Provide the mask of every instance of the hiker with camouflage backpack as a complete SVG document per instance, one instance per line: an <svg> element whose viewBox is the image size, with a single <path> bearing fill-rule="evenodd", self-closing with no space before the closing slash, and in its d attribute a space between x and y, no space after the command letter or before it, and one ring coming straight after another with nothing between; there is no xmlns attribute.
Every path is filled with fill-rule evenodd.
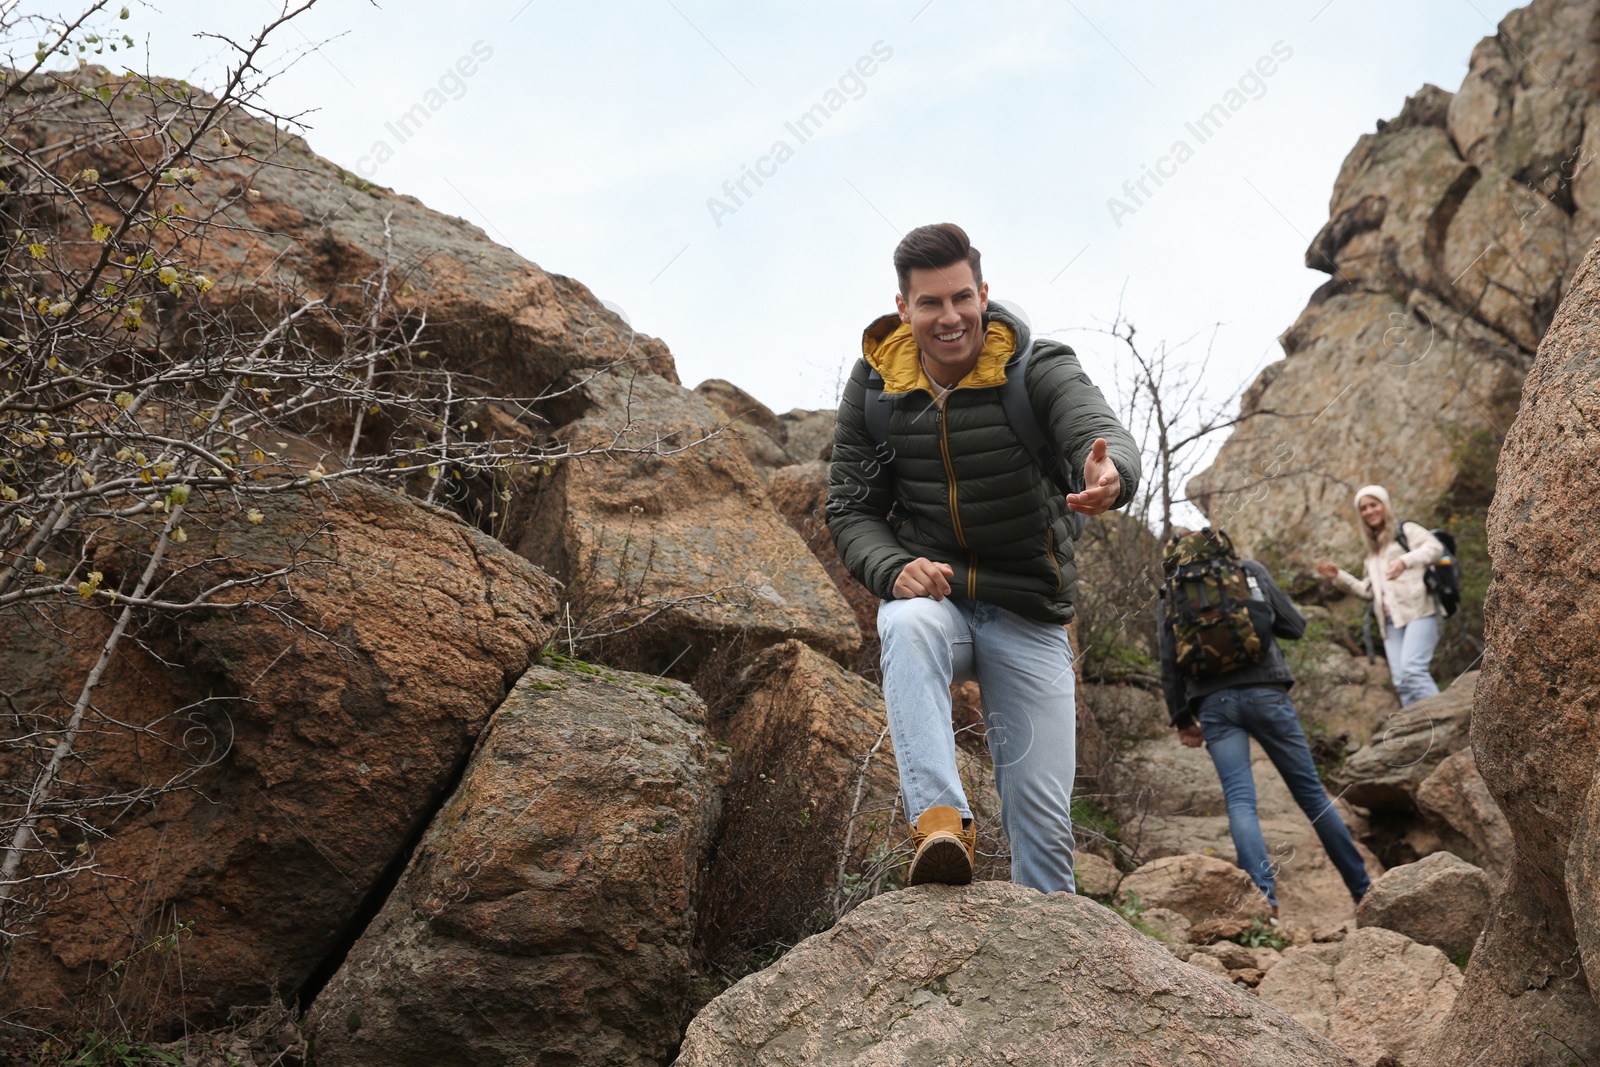
<svg viewBox="0 0 1600 1067"><path fill-rule="evenodd" d="M1222 784L1237 862L1266 897L1276 918L1278 911L1273 865L1260 827L1251 762L1251 738L1261 745L1311 823L1354 900L1359 902L1371 884L1361 856L1321 782L1289 692L1295 681L1277 640L1299 640L1307 622L1260 562L1239 558L1225 531L1209 528L1175 534L1166 547L1163 560L1166 582L1156 609L1162 683L1171 721L1185 746L1207 748Z"/></svg>

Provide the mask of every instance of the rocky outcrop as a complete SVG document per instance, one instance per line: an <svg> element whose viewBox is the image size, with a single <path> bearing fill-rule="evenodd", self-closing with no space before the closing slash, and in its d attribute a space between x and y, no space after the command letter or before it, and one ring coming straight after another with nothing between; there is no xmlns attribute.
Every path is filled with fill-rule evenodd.
<svg viewBox="0 0 1600 1067"><path fill-rule="evenodd" d="M175 779L190 786L106 822L92 852L106 878L81 879L48 911L38 939L13 942L6 1001L47 1011L66 1007L89 979L173 929L174 918L192 924L182 941L185 993L172 1004L191 1023L224 1019L229 1008L295 996L350 936L369 894L382 887L385 871L421 829L453 784L487 718L552 631L553 583L522 558L449 516L376 488L341 482L337 491L275 498L259 526L236 514L195 517L210 527L203 546L193 537L179 562L204 551L218 579L281 566L293 558L329 561L302 569L279 595L278 610L219 611L189 617L180 631L147 632L139 647L128 645L95 697L99 708L124 723L153 726L149 742L135 749L117 744L118 731L96 731L81 752L108 784ZM81 626L69 638L11 625L0 627L0 688L24 708L81 684L105 634ZM113 582L119 557L109 552L100 564Z"/></svg>
<svg viewBox="0 0 1600 1067"><path fill-rule="evenodd" d="M307 1023L321 1067L449 1063L563 1062L603 1065L656 1065L675 1046L690 998L690 956L696 883L715 810L717 765L724 761L706 737L704 705L687 686L566 661L529 668L491 720L458 789L436 817L392 894L316 1001Z"/></svg>
<svg viewBox="0 0 1600 1067"><path fill-rule="evenodd" d="M648 617L650 624L623 642L581 644L586 653L656 672L668 668L683 677L714 651L737 658L792 635L841 656L860 641L836 597L766 500L745 451L769 437L751 419L778 436L761 464L807 460L824 413L793 412L779 418L727 383L707 383L707 394L739 413L732 415L679 386L672 358L663 342L640 334L575 280L549 274L467 223L368 183L311 152L305 143L238 110L223 119L234 144L274 145L270 167L231 151L209 151L188 194L200 202L194 214L221 211L206 241L217 286L207 299L221 306L260 300L267 280L366 319L360 282L390 264L389 289L398 305L385 313L428 323L418 340L430 365L450 370L463 415L454 430L471 437L493 423L504 438L560 449L604 447L614 451L471 490L481 525L569 585L569 626L592 637ZM91 153L78 164L121 176L131 160L96 160ZM695 442L736 418L724 441ZM802 452L791 456L781 445L791 425ZM510 397L515 403L473 406L472 397ZM395 429L372 418L367 437ZM130 114L134 129L147 119Z"/></svg>
<svg viewBox="0 0 1600 1067"><path fill-rule="evenodd" d="M795 941L826 926L860 890L869 894L882 886L903 863L908 833L898 801L898 780L881 692L796 640L768 649L745 673L739 705L715 726L717 737L731 749L731 775L700 916L701 944L711 958L725 964L751 949Z"/></svg>
<svg viewBox="0 0 1600 1067"><path fill-rule="evenodd" d="M776 414L738 386L722 379L710 379L695 387L695 392L725 414L734 433L738 435L752 463L763 476L783 467L826 459L825 451L831 452L835 414L831 411L810 411L795 409L781 416Z"/></svg>
<svg viewBox="0 0 1600 1067"><path fill-rule="evenodd" d="M1483 869L1497 888L1509 869L1514 852L1514 844L1508 824L1478 771L1471 750L1467 747L1448 757L1415 789L1416 806L1427 820L1423 831L1432 838L1424 847L1426 851L1446 850Z"/></svg>
<svg viewBox="0 0 1600 1067"><path fill-rule="evenodd" d="M1375 927L1362 929L1335 943L1288 948L1257 986L1259 998L1293 1016L1313 1032L1333 1040L1363 1065L1416 1063L1454 1003L1463 981L1461 974L1439 949L1417 944L1399 933Z"/></svg>
<svg viewBox="0 0 1600 1067"><path fill-rule="evenodd" d="M576 447L613 448L615 454L559 464L550 475L522 474L504 537L514 548L566 582L577 646L602 661L687 678L713 655L713 670L726 674L730 665L784 639L797 638L830 655L846 657L861 643L850 610L807 547L772 506L740 443L711 435L725 419L697 395L657 376L596 375L573 387L572 400L584 413L555 432Z"/></svg>
<svg viewBox="0 0 1600 1067"><path fill-rule="evenodd" d="M729 429L741 443L753 466L763 475L797 462L785 448L785 427L776 415L752 396L732 383L721 379L710 379L696 386L694 392L723 414L729 422Z"/></svg>
<svg viewBox="0 0 1600 1067"><path fill-rule="evenodd" d="M1117 888L1117 900L1141 907L1164 908L1182 915L1192 923L1218 918L1268 919L1271 909L1265 897L1254 885L1247 874L1235 864L1205 854L1184 854L1150 861L1124 876Z"/></svg>
<svg viewBox="0 0 1600 1067"><path fill-rule="evenodd" d="M1522 377L1585 249L1600 231L1600 177L1594 165L1600 143L1595 116L1600 113L1600 5L1591 0L1538 0L1505 16L1497 35L1479 43L1458 94L1425 85L1397 116L1357 142L1335 181L1327 222L1307 250L1307 265L1332 275L1282 338L1286 360L1267 367L1243 397L1244 422L1188 491L1213 522L1226 525L1242 548L1308 569L1319 554L1355 563L1360 557L1349 495L1360 484L1384 482L1402 511L1427 518L1450 496L1457 505L1478 493L1479 451L1491 455L1518 397Z"/></svg>
<svg viewBox="0 0 1600 1067"><path fill-rule="evenodd" d="M1434 852L1415 863L1392 868L1374 882L1356 910L1358 927L1383 927L1445 952L1452 960L1464 961L1471 952L1487 918L1493 887L1486 873L1449 852Z"/></svg>
<svg viewBox="0 0 1600 1067"><path fill-rule="evenodd" d="M279 293L322 299L366 322L362 282L390 264L389 286L399 315L426 314L428 328L419 340L445 365L492 394L532 399L570 371L619 364L677 382L672 356L662 342L639 333L579 282L544 270L488 236L477 226L362 179L312 151L304 140L242 108L228 108L185 163L197 176L184 185L190 217L217 217L207 232L205 268L218 284L209 297L216 305L237 304L243 313L277 317ZM97 170L109 184L144 171L149 162L133 158L129 146L148 144L145 139L75 136L82 148L59 166ZM26 128L13 129L15 151L33 145L65 143L74 131L56 125L50 115L36 114ZM86 100L58 114L67 121L105 122L106 106L91 97L94 83L122 81L91 67L79 75L91 87ZM118 90L110 107L126 131L152 121L148 99L141 94Z"/></svg>
<svg viewBox="0 0 1600 1067"><path fill-rule="evenodd" d="M700 943L707 956L729 971L746 965L747 958L769 954L773 945L790 944L829 925L837 916L879 892L897 887L911 849L881 690L796 640L768 649L742 675L736 709L713 724L716 736L730 751L732 769L700 910ZM988 761L961 750L958 754L964 784L979 828L977 879L1009 879L1009 851L999 819L999 805Z"/></svg>
<svg viewBox="0 0 1600 1067"><path fill-rule="evenodd" d="M851 576L838 553L827 525L825 510L828 488L829 464L815 461L786 467L772 472L768 484L769 497L777 510L802 539L821 565L852 611L862 637L860 648L848 657L845 664L857 673L875 679L880 677L880 644L876 629L876 618L880 599Z"/></svg>
<svg viewBox="0 0 1600 1067"><path fill-rule="evenodd" d="M1182 963L1108 910L1081 897L1037 892L1008 884L988 883L965 888L922 887L877 898L858 908L828 932L808 939L766 970L745 979L713 1001L690 1024L678 1062L681 1067L832 1063L867 1065L997 1063L1028 1065L1141 1060L1169 1065L1349 1065L1345 1055L1274 1008L1225 980Z"/></svg>
<svg viewBox="0 0 1600 1067"><path fill-rule="evenodd" d="M1500 458L1496 496L1488 519L1494 574L1486 602L1486 653L1472 718L1472 744L1478 770L1508 824L1515 846L1510 872L1497 897L1456 1010L1442 1031L1431 1063L1452 1065L1479 1054L1507 1064L1556 1063L1563 1047L1581 1059L1600 1060L1600 1022L1585 961L1600 959L1590 862L1596 759L1600 752L1600 664L1592 652L1600 641L1600 574L1595 567L1594 545L1600 541L1600 468L1595 461L1600 432L1600 353L1594 333L1600 310L1600 250L1591 250L1544 341L1527 381L1524 402ZM1525 1039L1536 1023L1542 1040Z"/></svg>
<svg viewBox="0 0 1600 1067"><path fill-rule="evenodd" d="M1183 746L1169 726L1160 735L1123 748L1102 781L1102 802L1119 823L1118 848L1138 862L1197 852L1232 862L1235 856L1221 785L1207 750ZM1310 929L1333 926L1354 918L1354 907L1343 881L1323 849L1314 830L1262 749L1253 745L1252 762L1260 824L1276 873L1275 889L1285 925ZM1373 878L1382 872L1383 866L1360 842L1367 829L1364 819L1337 798L1333 808L1353 831Z"/></svg>
<svg viewBox="0 0 1600 1067"><path fill-rule="evenodd" d="M1447 757L1467 747L1478 672L1469 672L1438 694L1397 711L1381 724L1371 740L1330 773L1330 783L1349 803L1373 810L1397 812L1415 812L1417 788Z"/></svg>
<svg viewBox="0 0 1600 1067"><path fill-rule="evenodd" d="M1343 758L1378 733L1379 726L1400 708L1387 662L1380 657L1373 663L1334 640L1306 640L1284 647L1293 660L1296 683L1291 697L1302 718L1315 731L1307 738L1320 748L1316 755ZM1338 613L1314 604L1297 605L1313 627L1320 623L1335 635L1342 635L1352 625L1358 629L1363 602L1346 601L1337 605Z"/></svg>
<svg viewBox="0 0 1600 1067"><path fill-rule="evenodd" d="M795 408L777 417L783 426L785 446L796 463L805 464L816 460L831 461L837 410L831 409L812 410Z"/></svg>

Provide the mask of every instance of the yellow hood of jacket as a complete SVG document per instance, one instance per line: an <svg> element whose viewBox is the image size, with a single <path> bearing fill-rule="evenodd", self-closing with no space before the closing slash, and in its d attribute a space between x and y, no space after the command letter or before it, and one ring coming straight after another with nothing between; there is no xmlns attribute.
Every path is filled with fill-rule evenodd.
<svg viewBox="0 0 1600 1067"><path fill-rule="evenodd" d="M905 394L921 389L935 395L933 384L923 369L920 354L909 324L901 322L897 315L885 315L868 327L863 336L863 358L883 377L885 394ZM984 342L976 364L955 388L980 388L998 386L1006 380L1005 367L1016 350L1016 333L998 319L987 322Z"/></svg>

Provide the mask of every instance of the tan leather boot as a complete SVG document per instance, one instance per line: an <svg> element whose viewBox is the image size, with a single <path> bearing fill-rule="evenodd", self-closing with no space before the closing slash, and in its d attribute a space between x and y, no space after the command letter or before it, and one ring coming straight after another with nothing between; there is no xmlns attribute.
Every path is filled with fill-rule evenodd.
<svg viewBox="0 0 1600 1067"><path fill-rule="evenodd" d="M964 885L971 884L975 862L976 822L963 831L961 814L955 807L940 805L928 809L920 815L911 835L916 849L907 880L908 886L930 883Z"/></svg>

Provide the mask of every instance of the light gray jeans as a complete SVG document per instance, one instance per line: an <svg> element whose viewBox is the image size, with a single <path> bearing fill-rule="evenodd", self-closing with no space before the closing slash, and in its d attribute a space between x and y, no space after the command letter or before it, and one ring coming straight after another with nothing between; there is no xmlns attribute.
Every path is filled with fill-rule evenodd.
<svg viewBox="0 0 1600 1067"><path fill-rule="evenodd" d="M1070 807L1075 769L1075 692L1072 653L1064 626L1033 621L981 600L917 598L881 602L877 623L882 646L883 686L906 812L911 823L927 809L940 804L957 808L964 818L972 815L958 772L949 690L952 682L976 679L981 689L986 734L1001 802L1001 822L1010 843L1012 881L1048 892L1074 892L1073 865L1074 843Z"/></svg>
<svg viewBox="0 0 1600 1067"><path fill-rule="evenodd" d="M1434 614L1418 618L1400 628L1388 622L1385 631L1385 652L1390 667L1392 681L1403 707L1437 694L1439 690L1430 672L1430 662L1440 635L1440 615Z"/></svg>

